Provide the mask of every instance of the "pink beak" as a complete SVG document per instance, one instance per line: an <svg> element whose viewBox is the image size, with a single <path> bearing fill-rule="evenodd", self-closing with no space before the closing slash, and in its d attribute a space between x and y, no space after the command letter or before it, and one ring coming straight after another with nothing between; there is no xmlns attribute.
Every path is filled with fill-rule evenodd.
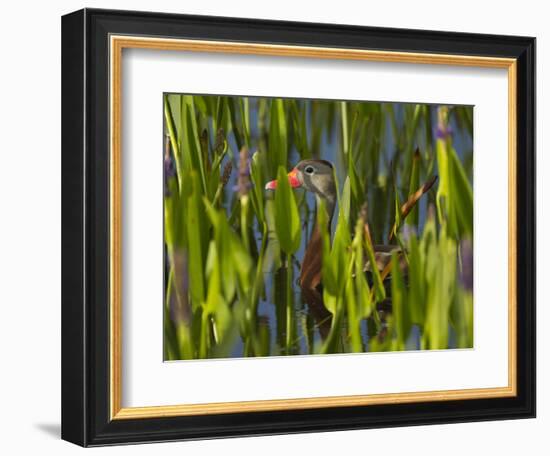
<svg viewBox="0 0 550 456"><path fill-rule="evenodd" d="M298 170L295 168L289 172L288 175L289 183L292 188L297 188L302 186L301 182L298 177ZM277 180L272 180L274 181L271 181L266 184L265 189L269 190L273 190L277 188Z"/></svg>

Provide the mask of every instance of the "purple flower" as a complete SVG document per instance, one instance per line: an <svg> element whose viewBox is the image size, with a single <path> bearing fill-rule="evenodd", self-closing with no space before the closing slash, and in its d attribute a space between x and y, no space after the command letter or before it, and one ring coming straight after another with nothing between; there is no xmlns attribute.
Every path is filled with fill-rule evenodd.
<svg viewBox="0 0 550 456"><path fill-rule="evenodd" d="M165 197L170 197L170 180L175 177L176 173L174 162L170 155L164 158L164 193Z"/></svg>
<svg viewBox="0 0 550 456"><path fill-rule="evenodd" d="M445 106L438 107L437 116L437 122L436 137L439 139L446 139L451 136L453 132L451 127L449 123L449 107Z"/></svg>
<svg viewBox="0 0 550 456"><path fill-rule="evenodd" d="M445 126L439 125L438 126L436 130L436 137L439 139L446 139L450 137L453 133L453 128L449 125Z"/></svg>
<svg viewBox="0 0 550 456"><path fill-rule="evenodd" d="M473 245L470 240L466 239L461 241L460 246L460 252L462 263L462 267L460 271L459 278L461 284L464 289L468 291L473 291Z"/></svg>
<svg viewBox="0 0 550 456"><path fill-rule="evenodd" d="M239 198L247 195L251 187L250 176L250 161L248 149L244 147L240 150L239 157L238 176L237 180L237 184L234 189L239 193Z"/></svg>
<svg viewBox="0 0 550 456"><path fill-rule="evenodd" d="M224 167L223 170L221 180L221 184L222 186L226 186L229 181L232 172L233 166L231 161L228 161Z"/></svg>
<svg viewBox="0 0 550 456"><path fill-rule="evenodd" d="M166 135L165 143L164 166L164 193L165 197L169 197L170 195L169 181L176 176L176 171L174 161L172 156L170 152L171 148L170 147L170 138Z"/></svg>
<svg viewBox="0 0 550 456"><path fill-rule="evenodd" d="M405 224L402 229L402 232L401 237L404 242L407 243L414 234L415 237L417 233L415 227L411 225L407 224Z"/></svg>

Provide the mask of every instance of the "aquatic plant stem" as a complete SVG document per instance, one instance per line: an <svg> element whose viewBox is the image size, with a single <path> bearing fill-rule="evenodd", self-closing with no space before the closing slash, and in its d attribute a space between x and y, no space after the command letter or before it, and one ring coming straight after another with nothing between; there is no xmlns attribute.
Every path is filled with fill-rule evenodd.
<svg viewBox="0 0 550 456"><path fill-rule="evenodd" d="M267 225L264 221L263 226L263 231L262 240L259 253L258 258L256 269L256 273L253 284L252 295L252 299L253 315L256 315L259 298L260 291L263 286L263 265L265 253L267 246Z"/></svg>
<svg viewBox="0 0 550 456"><path fill-rule="evenodd" d="M201 322L200 348L199 349L199 358L203 359L207 359L208 347L208 338L209 322L208 315L203 312Z"/></svg>
<svg viewBox="0 0 550 456"><path fill-rule="evenodd" d="M293 301L292 284L292 259L290 254L286 254L286 268L287 272L286 289L286 336L287 354L290 354L293 339L292 328Z"/></svg>
<svg viewBox="0 0 550 456"><path fill-rule="evenodd" d="M166 309L170 310L170 304L171 292L173 277L173 269L171 266L170 269L167 282L165 301L165 305Z"/></svg>
<svg viewBox="0 0 550 456"><path fill-rule="evenodd" d="M247 225L248 217L248 213L249 199L248 195L243 195L240 199L241 204L240 219L241 238L242 238L244 245L248 254L250 254L250 245L248 231L248 223Z"/></svg>

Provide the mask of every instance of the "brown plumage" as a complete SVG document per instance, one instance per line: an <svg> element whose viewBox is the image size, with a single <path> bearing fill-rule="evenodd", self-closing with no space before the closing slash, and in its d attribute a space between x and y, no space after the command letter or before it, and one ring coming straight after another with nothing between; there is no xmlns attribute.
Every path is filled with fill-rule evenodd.
<svg viewBox="0 0 550 456"><path fill-rule="evenodd" d="M322 260L322 238L319 228L315 225L312 235L305 252L300 273L299 283L302 288L315 289L321 282Z"/></svg>

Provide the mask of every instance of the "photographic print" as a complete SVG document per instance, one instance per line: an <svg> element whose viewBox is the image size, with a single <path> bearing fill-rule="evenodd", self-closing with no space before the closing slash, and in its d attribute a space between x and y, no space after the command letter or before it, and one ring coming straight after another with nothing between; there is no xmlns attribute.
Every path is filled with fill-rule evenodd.
<svg viewBox="0 0 550 456"><path fill-rule="evenodd" d="M534 417L536 400L535 38L525 37L142 12L83 9L62 17L62 438L82 446L91 446L510 419Z"/></svg>
<svg viewBox="0 0 550 456"><path fill-rule="evenodd" d="M164 94L164 241L165 245L164 360L300 355L463 348L473 348L473 107L379 102L175 94Z"/></svg>

